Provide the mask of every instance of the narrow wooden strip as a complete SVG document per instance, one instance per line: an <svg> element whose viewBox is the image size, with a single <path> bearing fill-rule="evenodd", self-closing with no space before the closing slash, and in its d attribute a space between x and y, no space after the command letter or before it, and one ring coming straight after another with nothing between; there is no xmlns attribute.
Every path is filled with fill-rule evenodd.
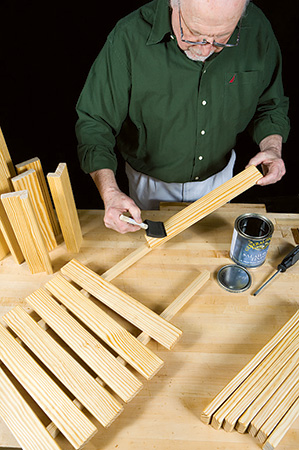
<svg viewBox="0 0 299 450"><path fill-rule="evenodd" d="M10 251L3 234L1 230L1 225L0 227L0 261L7 255L8 255ZM0 220L1 222L1 218Z"/></svg>
<svg viewBox="0 0 299 450"><path fill-rule="evenodd" d="M292 333L281 342L277 347L257 368L254 372L231 397L226 403L215 415L215 421L220 416L225 415L223 427L227 431L232 431L237 421L240 416L257 396L280 370L298 349L299 341L299 330L297 329L295 334L292 337Z"/></svg>
<svg viewBox="0 0 299 450"><path fill-rule="evenodd" d="M24 260L24 257L19 245L12 227L5 211L2 201L0 201L0 218L1 240L1 259L6 256L10 251L14 259L17 264L21 264Z"/></svg>
<svg viewBox="0 0 299 450"><path fill-rule="evenodd" d="M298 382L299 378L299 366L298 364L292 372L281 385L277 391L273 395L269 400L252 420L250 425L249 432L252 436L256 436L258 432L262 426L268 419L272 415L274 411L276 411L278 406Z"/></svg>
<svg viewBox="0 0 299 450"><path fill-rule="evenodd" d="M148 244L152 249L164 243L181 232L231 200L235 197L254 185L262 176L262 175L255 166L250 166L226 182L203 197L182 210L173 216L164 223L167 235L165 238L158 239L145 236Z"/></svg>
<svg viewBox="0 0 299 450"><path fill-rule="evenodd" d="M299 350L292 355L285 365L281 367L281 368L266 387L263 390L254 400L251 404L237 421L236 428L240 433L244 433L253 419L267 402L285 381L288 376L290 375L293 370L299 363Z"/></svg>
<svg viewBox="0 0 299 450"><path fill-rule="evenodd" d="M108 427L122 411L122 405L104 388L65 350L44 330L19 306L16 306L3 317L4 321L45 365L64 385L79 401L104 427Z"/></svg>
<svg viewBox="0 0 299 450"><path fill-rule="evenodd" d="M273 450L278 446L282 439L295 421L299 418L299 384L296 387L297 394L297 398L285 415L267 439L263 446L263 450Z"/></svg>
<svg viewBox="0 0 299 450"><path fill-rule="evenodd" d="M57 168L55 173L48 173L47 178L58 217L61 229L65 242L68 251L76 253L79 252L83 237L74 198L70 180L66 163L60 163Z"/></svg>
<svg viewBox="0 0 299 450"><path fill-rule="evenodd" d="M11 177L8 167L6 163L5 158L1 151L0 152L0 194L10 192L12 191L12 187L10 179Z"/></svg>
<svg viewBox="0 0 299 450"><path fill-rule="evenodd" d="M32 273L37 273L46 271L49 274L53 273L51 262L42 236L37 221L30 199L28 195L28 191L20 191L14 193L2 194L1 199L12 226L22 252L29 267Z"/></svg>
<svg viewBox="0 0 299 450"><path fill-rule="evenodd" d="M86 417L73 403L26 351L12 336L7 329L0 325L0 358L7 367L41 408L55 424L75 448L79 448L96 432L96 428Z"/></svg>
<svg viewBox="0 0 299 450"><path fill-rule="evenodd" d="M73 259L61 269L62 273L70 278L79 285L96 298L130 322L161 344L170 350L183 333L173 325L163 319L155 313L119 289L79 262Z"/></svg>
<svg viewBox="0 0 299 450"><path fill-rule="evenodd" d="M51 297L45 289L41 289L25 299L37 313L63 340L69 347L73 349L80 358L87 363L92 370L115 392L126 402L130 401L139 391L142 387L142 383L126 368L103 346L63 308Z"/></svg>
<svg viewBox="0 0 299 450"><path fill-rule="evenodd" d="M52 450L61 450L39 419L20 394L16 388L1 368L0 369L0 415L2 419L6 424L19 443L23 450L39 450L43 449Z"/></svg>
<svg viewBox="0 0 299 450"><path fill-rule="evenodd" d="M297 311L290 319L274 336L249 362L213 400L203 411L200 417L203 422L207 424L209 423L213 415L219 408L243 382L265 358L293 328L299 322L299 311ZM223 422L219 422L216 428L220 428Z"/></svg>
<svg viewBox="0 0 299 450"><path fill-rule="evenodd" d="M28 190L33 209L43 237L48 251L50 251L57 247L57 243L48 213L39 181L37 175L36 171L34 169L30 169L11 179L15 191Z"/></svg>
<svg viewBox="0 0 299 450"><path fill-rule="evenodd" d="M60 229L53 207L47 184L42 167L41 160L37 157L28 160L23 162L16 165L16 167L18 174L30 169L34 169L36 171L42 191L45 203L47 207L48 213L55 235L57 235L60 233Z"/></svg>
<svg viewBox="0 0 299 450"><path fill-rule="evenodd" d="M6 143L1 127L0 128L0 151L4 157L5 162L8 168L10 178L16 175L15 169Z"/></svg>
<svg viewBox="0 0 299 450"><path fill-rule="evenodd" d="M44 286L62 303L74 314L93 331L126 361L140 373L149 380L163 365L163 361L141 343L124 328L98 307L94 302L87 298L79 291L64 279L61 275L58 275Z"/></svg>

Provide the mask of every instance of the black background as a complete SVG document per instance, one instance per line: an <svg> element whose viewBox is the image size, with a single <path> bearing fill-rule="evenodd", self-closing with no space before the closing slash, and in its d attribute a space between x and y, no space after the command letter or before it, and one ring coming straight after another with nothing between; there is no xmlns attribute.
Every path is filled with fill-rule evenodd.
<svg viewBox="0 0 299 450"><path fill-rule="evenodd" d="M145 0L125 2L107 2L91 0L71 3L62 0L59 2L2 0L0 8L1 15L0 64L0 122L14 165L38 155L42 163L45 174L55 171L59 162L67 162L77 207L81 209L102 208L103 204L89 175L85 175L81 170L77 158L74 128L76 120L75 105L90 68L106 39L107 35L119 19L143 4ZM291 132L288 141L283 148L284 158L288 174L277 184L265 187L255 187L238 197L237 201L253 203L262 202L266 203L269 211L292 212L299 212L299 163L296 127L298 126L298 15L298 1L254 0L256 4L262 9L270 20L281 47L283 58L283 74L285 93L290 99ZM258 150L246 132L238 138L236 173L243 169L248 161ZM119 166L118 179L121 189L126 190L127 186L123 170L123 164Z"/></svg>

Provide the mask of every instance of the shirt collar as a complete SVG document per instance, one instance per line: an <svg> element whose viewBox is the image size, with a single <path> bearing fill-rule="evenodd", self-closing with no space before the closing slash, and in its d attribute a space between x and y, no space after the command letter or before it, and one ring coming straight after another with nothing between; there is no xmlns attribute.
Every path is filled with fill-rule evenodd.
<svg viewBox="0 0 299 450"><path fill-rule="evenodd" d="M155 12L151 31L147 41L147 45L151 45L156 44L161 42L168 33L169 36L172 32L171 19L170 11L169 0L157 0L157 4Z"/></svg>

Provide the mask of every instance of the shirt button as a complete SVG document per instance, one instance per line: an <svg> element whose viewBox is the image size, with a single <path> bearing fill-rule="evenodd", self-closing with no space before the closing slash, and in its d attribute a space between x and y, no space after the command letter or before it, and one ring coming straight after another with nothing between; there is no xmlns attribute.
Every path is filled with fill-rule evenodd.
<svg viewBox="0 0 299 450"><path fill-rule="evenodd" d="M195 181L198 181L199 179L199 177L195 177Z"/></svg>
<svg viewBox="0 0 299 450"><path fill-rule="evenodd" d="M207 101L205 100L204 101L203 99L202 104L204 107L207 103Z"/></svg>
<svg viewBox="0 0 299 450"><path fill-rule="evenodd" d="M173 35L171 33L170 37L173 41L175 39Z"/></svg>
<svg viewBox="0 0 299 450"><path fill-rule="evenodd" d="M203 160L203 156L199 156L198 158L200 161Z"/></svg>
<svg viewBox="0 0 299 450"><path fill-rule="evenodd" d="M207 71L206 68L203 72L204 75Z"/></svg>
<svg viewBox="0 0 299 450"><path fill-rule="evenodd" d="M200 134L201 132L201 135L205 135L206 131L205 130L201 130Z"/></svg>

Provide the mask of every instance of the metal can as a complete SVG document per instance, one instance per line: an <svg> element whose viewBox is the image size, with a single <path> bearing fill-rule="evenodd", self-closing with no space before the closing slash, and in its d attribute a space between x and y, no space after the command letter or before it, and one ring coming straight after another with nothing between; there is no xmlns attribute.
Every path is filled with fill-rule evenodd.
<svg viewBox="0 0 299 450"><path fill-rule="evenodd" d="M241 266L254 268L258 267L264 263L270 242L274 229L273 223L267 218L261 215L253 213L247 213L238 217L235 221L233 234L230 251L230 256L233 261Z"/></svg>

